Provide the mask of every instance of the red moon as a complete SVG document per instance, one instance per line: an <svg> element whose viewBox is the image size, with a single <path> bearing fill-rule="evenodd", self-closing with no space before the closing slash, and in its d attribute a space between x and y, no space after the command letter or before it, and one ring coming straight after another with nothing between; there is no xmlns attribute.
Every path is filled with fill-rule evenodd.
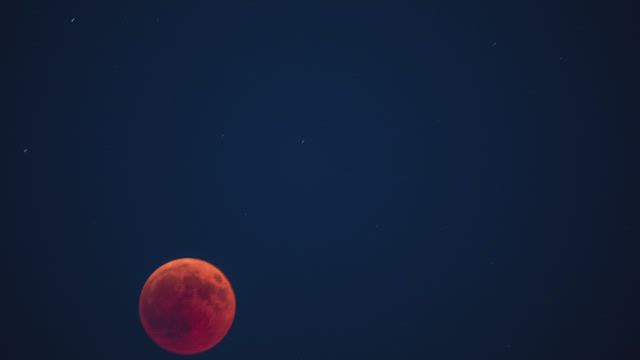
<svg viewBox="0 0 640 360"><path fill-rule="evenodd" d="M202 260L190 258L181 258L166 263L153 272L144 284L139 301L139 313L142 325L149 337L162 349L176 354L189 355L200 353L208 350L220 342L230 329L235 316L236 302L234 293L230 283L224 274L215 266Z"/></svg>

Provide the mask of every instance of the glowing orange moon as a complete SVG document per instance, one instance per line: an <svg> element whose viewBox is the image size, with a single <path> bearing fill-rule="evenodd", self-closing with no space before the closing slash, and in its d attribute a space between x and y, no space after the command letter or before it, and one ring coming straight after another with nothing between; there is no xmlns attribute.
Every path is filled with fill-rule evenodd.
<svg viewBox="0 0 640 360"><path fill-rule="evenodd" d="M183 355L197 354L208 350L220 342L230 329L235 316L236 302L234 293L230 283L224 274L215 266L202 260L190 258L181 258L166 263L153 272L144 284L139 300L139 314L144 329L148 335L158 346L167 351Z"/></svg>

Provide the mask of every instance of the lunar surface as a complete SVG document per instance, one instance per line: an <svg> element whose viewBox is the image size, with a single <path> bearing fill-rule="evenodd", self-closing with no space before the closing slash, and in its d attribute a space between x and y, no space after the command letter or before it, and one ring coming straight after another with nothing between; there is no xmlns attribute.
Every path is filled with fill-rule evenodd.
<svg viewBox="0 0 640 360"><path fill-rule="evenodd" d="M209 350L223 339L229 330L234 319L236 307L235 295L228 279L218 268L208 262L191 258L183 258L168 262L153 272L144 285L139 300L139 314L144 329L151 339L161 348L172 353L187 355L196 354Z"/></svg>

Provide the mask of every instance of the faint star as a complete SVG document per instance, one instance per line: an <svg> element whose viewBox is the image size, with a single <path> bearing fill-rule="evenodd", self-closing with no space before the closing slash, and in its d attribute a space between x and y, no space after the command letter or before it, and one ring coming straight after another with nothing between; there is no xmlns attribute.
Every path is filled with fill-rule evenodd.
<svg viewBox="0 0 640 360"><path fill-rule="evenodd" d="M301 141L301 144L304 144L305 142L305 141L303 138Z"/></svg>
<svg viewBox="0 0 640 360"><path fill-rule="evenodd" d="M74 23L76 20L76 18L74 17L70 19L70 23Z"/></svg>
<svg viewBox="0 0 640 360"><path fill-rule="evenodd" d="M492 47L496 47L497 46L497 42L494 41L491 45Z"/></svg>
<svg viewBox="0 0 640 360"><path fill-rule="evenodd" d="M23 151L24 154L26 154L30 151L29 150L28 148L24 148Z"/></svg>

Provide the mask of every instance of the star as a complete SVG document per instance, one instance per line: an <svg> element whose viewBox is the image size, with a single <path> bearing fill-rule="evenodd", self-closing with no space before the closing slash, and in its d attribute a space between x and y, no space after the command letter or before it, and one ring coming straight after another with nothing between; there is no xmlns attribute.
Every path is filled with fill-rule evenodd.
<svg viewBox="0 0 640 360"><path fill-rule="evenodd" d="M76 20L76 18L74 17L70 19L70 23L74 23Z"/></svg>

